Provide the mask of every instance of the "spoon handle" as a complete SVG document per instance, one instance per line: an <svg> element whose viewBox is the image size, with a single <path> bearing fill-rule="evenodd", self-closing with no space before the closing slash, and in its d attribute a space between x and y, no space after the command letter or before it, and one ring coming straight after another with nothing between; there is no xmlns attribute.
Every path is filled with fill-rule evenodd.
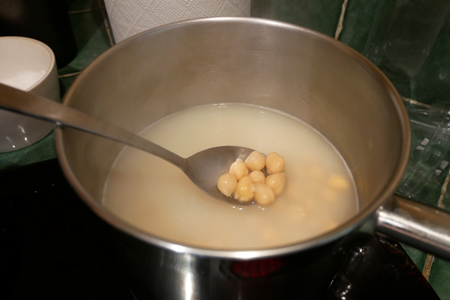
<svg viewBox="0 0 450 300"><path fill-rule="evenodd" d="M67 126L122 143L155 155L169 162L184 170L184 165L185 159L166 149L154 143L124 129L97 119L75 109L39 96L10 87L0 83L0 108L47 121L54 122L58 126Z"/></svg>

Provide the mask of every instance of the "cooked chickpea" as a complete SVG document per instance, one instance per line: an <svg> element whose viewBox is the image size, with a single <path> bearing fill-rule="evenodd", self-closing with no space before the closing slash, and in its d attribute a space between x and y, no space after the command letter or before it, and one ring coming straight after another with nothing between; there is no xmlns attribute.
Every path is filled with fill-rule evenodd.
<svg viewBox="0 0 450 300"><path fill-rule="evenodd" d="M229 173L233 174L237 179L238 181L242 179L243 177L248 175L248 170L245 164L242 160L243 159L238 158L235 162L231 164L229 171Z"/></svg>
<svg viewBox="0 0 450 300"><path fill-rule="evenodd" d="M253 151L247 158L245 161L245 164L249 170L254 171L259 171L263 169L266 163L266 159L264 155L261 153L257 151Z"/></svg>
<svg viewBox="0 0 450 300"><path fill-rule="evenodd" d="M285 161L284 157L274 152L271 153L266 156L266 166L267 172L268 174L272 174L284 172L285 166Z"/></svg>
<svg viewBox="0 0 450 300"><path fill-rule="evenodd" d="M218 179L217 186L220 192L226 196L232 196L236 199L243 202L248 202L253 200L261 206L271 204L275 199L284 189L286 182L284 171L285 165L285 161L283 157L274 152L269 154L267 158L261 153L257 151L253 151L244 162L239 158L229 167L229 172L224 174ZM266 166L268 176L262 171Z"/></svg>
<svg viewBox="0 0 450 300"><path fill-rule="evenodd" d="M265 183L267 185L273 190L276 196L280 194L284 189L286 183L285 174L283 173L275 173L277 174L272 174L267 176Z"/></svg>
<svg viewBox="0 0 450 300"><path fill-rule="evenodd" d="M252 180L254 184L263 183L265 183L265 176L263 172L261 171L252 171L249 175L249 176Z"/></svg>
<svg viewBox="0 0 450 300"><path fill-rule="evenodd" d="M332 175L328 180L328 185L331 187L335 189L342 190L346 189L350 187L350 184L346 178L340 176L334 175Z"/></svg>
<svg viewBox="0 0 450 300"><path fill-rule="evenodd" d="M237 177L230 173L226 173L222 175L221 175L218 180L217 185L218 188L221 193L228 197L232 195L236 188L237 184Z"/></svg>
<svg viewBox="0 0 450 300"><path fill-rule="evenodd" d="M274 191L270 187L265 184L260 183L255 185L254 198L257 204L261 206L269 205L269 204L273 203L275 199L275 195Z"/></svg>
<svg viewBox="0 0 450 300"><path fill-rule="evenodd" d="M252 200L254 196L254 185L252 180L249 176L245 176L240 180L238 182L236 188L234 192L234 198L238 200L243 202L247 202Z"/></svg>

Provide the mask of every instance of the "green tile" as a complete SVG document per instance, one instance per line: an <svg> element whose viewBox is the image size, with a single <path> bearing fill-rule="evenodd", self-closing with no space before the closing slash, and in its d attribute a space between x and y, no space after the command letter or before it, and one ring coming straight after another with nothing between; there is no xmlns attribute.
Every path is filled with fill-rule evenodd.
<svg viewBox="0 0 450 300"><path fill-rule="evenodd" d="M437 62L442 63L441 57L435 58L433 53L434 49L442 43L446 44L450 38L444 22L449 22L447 11L450 9L450 1L446 0L427 1L419 0L381 0L364 54L388 76L402 96L415 99L421 101L439 94L433 88L427 90L431 95L425 97L419 93L418 86L421 74L428 78L432 78L424 68L431 63L434 72L438 72L435 78L439 80L439 76L446 76L441 73L438 66L428 61L437 59ZM438 51L434 53L448 57L450 54ZM447 49L444 44L443 49ZM448 79L444 82L448 84ZM440 34L441 39L437 38Z"/></svg>
<svg viewBox="0 0 450 300"><path fill-rule="evenodd" d="M439 34L427 60L425 62L420 72L415 89L415 99L424 103L430 104L434 106L444 108L450 111L450 27L450 18L447 18L441 29Z"/></svg>
<svg viewBox="0 0 450 300"><path fill-rule="evenodd" d="M450 262L437 258L435 258L432 266L431 271L429 278L429 282L430 284L441 299L442 300L450 300Z"/></svg>
<svg viewBox="0 0 450 300"><path fill-rule="evenodd" d="M450 187L448 187L444 196L442 200L441 207L448 211L450 211Z"/></svg>
<svg viewBox="0 0 450 300"><path fill-rule="evenodd" d="M408 245L402 244L401 244L405 251L416 266L419 270L423 270L427 256L427 253L424 252Z"/></svg>
<svg viewBox="0 0 450 300"><path fill-rule="evenodd" d="M68 74L82 71L85 67L101 54L111 47L104 20L104 15L101 9L99 8L82 12L70 14L70 17L78 50L78 55L69 65L59 70L59 74Z"/></svg>
<svg viewBox="0 0 450 300"><path fill-rule="evenodd" d="M253 17L266 18L270 18L271 10L271 4L272 0L252 0L251 3L251 16Z"/></svg>
<svg viewBox="0 0 450 300"><path fill-rule="evenodd" d="M339 37L340 40L361 53L363 52L374 21L375 15L379 4L379 0L354 0L348 2L343 23L343 28Z"/></svg>
<svg viewBox="0 0 450 300"><path fill-rule="evenodd" d="M103 0L66 0L66 1L69 11L75 11L84 10L92 8L97 8L102 4Z"/></svg>
<svg viewBox="0 0 450 300"><path fill-rule="evenodd" d="M64 76L59 78L61 83L60 87L62 94L63 95L64 95L75 80L79 74L80 73L78 73L68 76Z"/></svg>
<svg viewBox="0 0 450 300"><path fill-rule="evenodd" d="M0 153L0 172L6 171L18 168L22 166L39 162L51 159L56 158L56 150L55 148L53 132L40 141L30 146L16 151L5 153Z"/></svg>
<svg viewBox="0 0 450 300"><path fill-rule="evenodd" d="M397 190L397 194L434 206L438 206L441 193L441 189L445 181L450 168L450 132L448 126L450 119L445 111L440 110L430 107L426 107L415 105L408 105L407 108L410 119L411 129L411 150L408 165L402 181Z"/></svg>
<svg viewBox="0 0 450 300"><path fill-rule="evenodd" d="M263 17L286 22L306 27L334 37L337 26L341 13L343 0L317 0L313 1L309 0L286 0L282 1L272 0L273 1L254 0L251 5L258 5L264 8L257 11L257 13ZM255 14L255 9L253 11Z"/></svg>

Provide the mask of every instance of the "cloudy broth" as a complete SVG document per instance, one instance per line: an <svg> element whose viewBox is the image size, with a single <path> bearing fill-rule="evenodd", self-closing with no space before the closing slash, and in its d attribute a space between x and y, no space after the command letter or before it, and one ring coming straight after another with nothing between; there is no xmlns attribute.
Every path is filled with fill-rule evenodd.
<svg viewBox="0 0 450 300"><path fill-rule="evenodd" d="M120 153L111 169L104 191L103 204L122 219L147 232L164 239L187 245L218 249L260 249L290 244L316 236L332 229L357 213L357 197L352 177L343 159L332 145L319 133L298 119L278 111L256 106L241 104L223 104L199 106L180 111L157 122L142 132L142 136L182 156L187 157L206 148L223 145L239 145L255 149L264 153L276 152L284 156L286 161L286 188L272 205L262 208L256 205L237 207L211 198L199 189L176 167L152 155L127 147Z"/></svg>

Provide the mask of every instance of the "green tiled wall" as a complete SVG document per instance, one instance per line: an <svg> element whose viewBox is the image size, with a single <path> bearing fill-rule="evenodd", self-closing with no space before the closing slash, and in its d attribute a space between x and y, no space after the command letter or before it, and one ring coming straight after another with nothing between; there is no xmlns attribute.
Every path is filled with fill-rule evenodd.
<svg viewBox="0 0 450 300"><path fill-rule="evenodd" d="M107 17L103 5L103 1L95 0L66 0L68 4L69 17L72 25L73 31L77 45L78 54L74 60L66 66L59 69L60 78L67 89L76 77L85 67L102 53L108 49L113 45L112 39L107 29Z"/></svg>
<svg viewBox="0 0 450 300"><path fill-rule="evenodd" d="M450 108L450 101L448 97L450 90L450 1L446 0L332 0L253 0L253 15L292 23L313 29L330 36L335 37L339 19L343 14L342 27L338 39L365 55L381 68L396 86L402 96L436 106ZM417 64L417 74L407 75L396 65L387 63L387 57L394 54L397 61L405 61L410 65ZM422 58L426 58L423 63L419 64ZM403 39L404 43L398 43Z"/></svg>
<svg viewBox="0 0 450 300"><path fill-rule="evenodd" d="M381 0L354 0L348 2L345 12L345 16L343 22L343 28L341 33L339 36L339 40L361 53L363 53L375 19L375 13Z"/></svg>
<svg viewBox="0 0 450 300"><path fill-rule="evenodd" d="M307 27L331 36L334 36L339 19L343 0L332 0L310 1L287 0L279 1L274 0L270 1L259 1L252 1L252 6L258 6L264 3L264 11L261 12L261 16Z"/></svg>
<svg viewBox="0 0 450 300"><path fill-rule="evenodd" d="M435 258L430 272L429 281L430 285L434 288L436 292L442 300L450 299L450 283L449 285L450 277L450 266L449 262L436 258Z"/></svg>
<svg viewBox="0 0 450 300"><path fill-rule="evenodd" d="M442 194L441 190L449 176L449 166L444 163L450 161L450 142L439 148L435 148L443 140L450 141L448 113L450 106L450 24L450 1L446 0L252 0L252 16L275 19L307 27L336 38L363 54L369 56L391 80L404 97L420 101L419 106L413 102L405 102L412 121L413 133L412 155L404 183L398 190L412 197L420 197L423 201L433 205L450 205L450 196L446 193ZM76 41L78 55L67 66L60 66L59 73L63 93L68 88L83 69L102 53L113 45L113 39L110 34L107 17L102 0L65 0ZM421 32L429 22L433 23L438 15L442 20L425 60L419 69L413 81L385 63L383 52L388 46L388 35L400 27L410 26L412 31ZM424 270L429 274L429 282L443 300L450 300L450 263L436 258L429 265L430 256L412 247L404 246L420 270L431 264L431 269ZM56 157L52 134L42 141L25 149L0 155L0 171ZM433 165L427 165L427 176L418 177L419 166L423 166L422 161L434 159ZM412 191L409 187L412 179L422 180L417 191ZM430 13L426 10L433 6L441 8ZM407 56L408 46L399 54ZM433 18L420 18L430 14ZM403 18L401 23L395 23L399 18ZM417 50L412 46L411 55Z"/></svg>

